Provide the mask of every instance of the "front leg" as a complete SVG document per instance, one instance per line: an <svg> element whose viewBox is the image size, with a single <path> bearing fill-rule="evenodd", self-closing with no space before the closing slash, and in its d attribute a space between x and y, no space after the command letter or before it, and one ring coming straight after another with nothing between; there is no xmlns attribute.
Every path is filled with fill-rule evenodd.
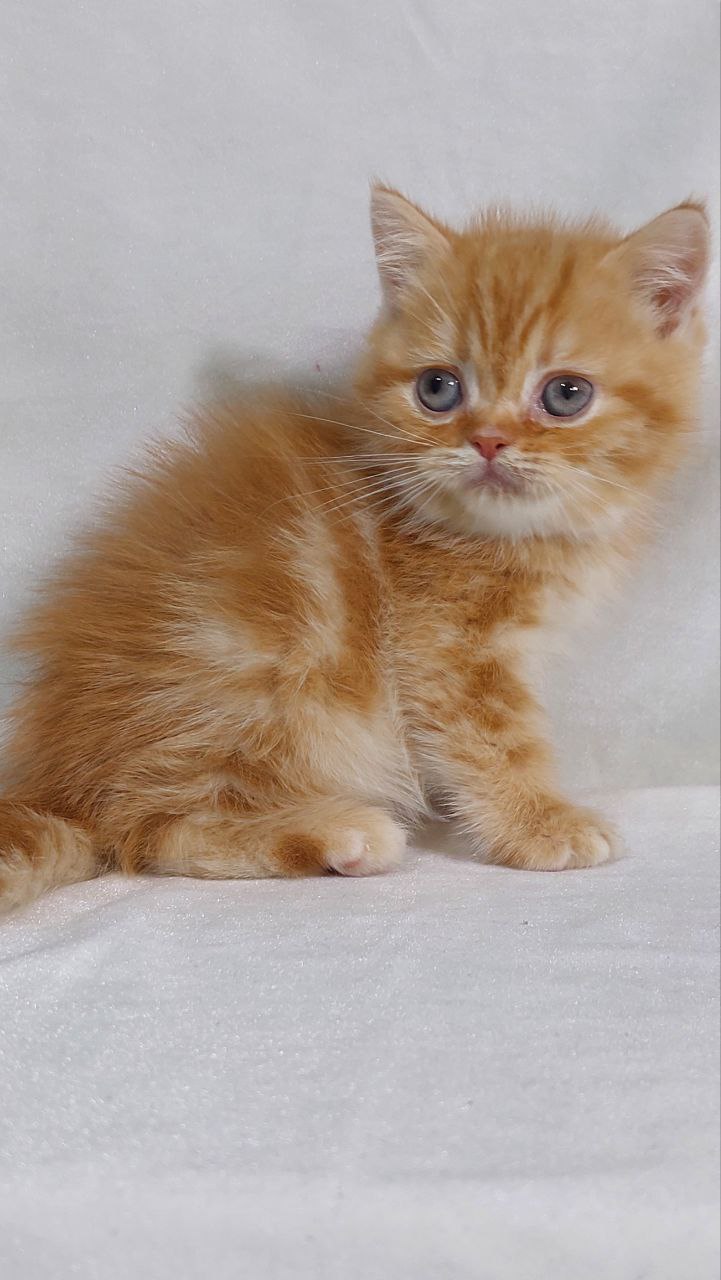
<svg viewBox="0 0 721 1280"><path fill-rule="evenodd" d="M431 790L440 793L450 811L491 862L527 869L554 870L591 866L608 861L613 856L615 840L611 829L591 810L568 803L556 790L550 750L544 741L541 709L511 665L491 659L476 665L459 684L433 698L424 697L418 710L417 735L421 770Z"/></svg>

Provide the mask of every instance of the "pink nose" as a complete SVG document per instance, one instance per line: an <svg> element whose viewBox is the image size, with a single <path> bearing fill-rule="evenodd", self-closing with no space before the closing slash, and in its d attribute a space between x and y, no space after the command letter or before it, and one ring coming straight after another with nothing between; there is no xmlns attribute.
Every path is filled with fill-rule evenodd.
<svg viewBox="0 0 721 1280"><path fill-rule="evenodd" d="M507 439L499 436L476 436L471 441L472 445L476 448L487 461L492 461L498 453L510 443Z"/></svg>

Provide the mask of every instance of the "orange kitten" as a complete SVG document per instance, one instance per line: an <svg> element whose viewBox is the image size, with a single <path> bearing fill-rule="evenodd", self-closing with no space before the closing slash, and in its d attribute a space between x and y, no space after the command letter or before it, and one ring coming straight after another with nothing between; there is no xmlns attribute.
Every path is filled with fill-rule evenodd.
<svg viewBox="0 0 721 1280"><path fill-rule="evenodd" d="M708 254L707 219L695 203L674 208L624 240L600 222L575 226L488 214L458 233L428 217L394 191L376 188L372 221L385 302L360 365L352 398L327 412L283 398L207 414L182 444L169 444L65 563L22 628L19 646L35 660L34 673L14 711L4 800L0 804L0 896L7 906L109 869L222 878L382 871L401 860L408 826L433 805L461 821L471 847L504 864L543 869L589 866L610 858L614 839L601 819L558 794L538 706L525 675L529 656L548 645L548 629L599 573L619 566L634 549L652 496L677 460L694 419L703 335L699 303Z"/></svg>

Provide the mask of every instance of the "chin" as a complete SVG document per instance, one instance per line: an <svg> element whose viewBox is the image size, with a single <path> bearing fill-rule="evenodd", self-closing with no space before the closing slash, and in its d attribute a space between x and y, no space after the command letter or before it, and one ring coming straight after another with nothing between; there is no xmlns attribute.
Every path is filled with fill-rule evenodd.
<svg viewBox="0 0 721 1280"><path fill-rule="evenodd" d="M470 532L484 536L516 540L534 536L556 536L569 531L569 522L561 504L555 496L536 497L481 489L475 496L471 495L464 502L464 515Z"/></svg>
<svg viewBox="0 0 721 1280"><path fill-rule="evenodd" d="M479 537L515 541L531 537L568 536L589 536L571 528L572 522L557 495L545 493L535 494L527 488L523 493L482 486L447 489L418 509L418 516L427 524L440 525L457 536L475 538Z"/></svg>

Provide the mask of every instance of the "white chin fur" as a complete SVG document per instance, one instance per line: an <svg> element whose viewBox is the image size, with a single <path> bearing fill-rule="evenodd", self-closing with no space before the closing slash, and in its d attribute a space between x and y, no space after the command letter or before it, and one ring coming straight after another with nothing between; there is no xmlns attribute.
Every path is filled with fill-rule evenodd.
<svg viewBox="0 0 721 1280"><path fill-rule="evenodd" d="M537 497L497 493L481 490L457 492L447 490L430 501L418 506L417 511L421 522L441 525L454 534L469 537L497 538L518 541L530 537L564 537L581 542L613 534L628 517L628 508L614 504L585 510L578 508L569 510L559 496L543 494Z"/></svg>
<svg viewBox="0 0 721 1280"><path fill-rule="evenodd" d="M482 491L469 496L463 503L464 517L468 521L472 532L514 540L533 535L541 536L566 532L568 522L561 503L555 496L546 496L537 499Z"/></svg>
<svg viewBox="0 0 721 1280"><path fill-rule="evenodd" d="M561 501L554 494L532 497L474 489L457 492L447 490L426 503L419 505L418 514L425 521L442 524L452 532L466 536L480 536L518 540L526 537L561 535L587 537L590 530L574 529Z"/></svg>

